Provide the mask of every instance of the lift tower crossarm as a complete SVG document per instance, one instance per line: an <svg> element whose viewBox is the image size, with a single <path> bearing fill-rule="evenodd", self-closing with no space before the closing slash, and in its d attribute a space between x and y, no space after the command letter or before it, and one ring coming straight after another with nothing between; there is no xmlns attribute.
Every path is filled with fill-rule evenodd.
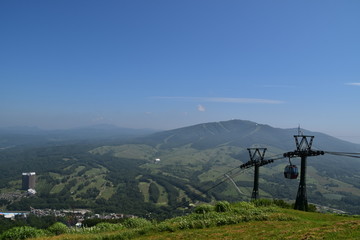
<svg viewBox="0 0 360 240"><path fill-rule="evenodd" d="M240 168L242 169L246 169L256 166L256 165L261 166L267 165L267 164L275 162L273 161L278 159L270 159L268 160L262 160L259 162L252 162L250 161L241 165ZM284 157L280 158L283 159L283 158Z"/></svg>
<svg viewBox="0 0 360 240"><path fill-rule="evenodd" d="M256 166L261 166L269 164L274 162L274 160L283 159L283 157L278 158L274 159L264 159L265 151L268 149L266 148L248 148L249 153L250 157L250 161L247 162L241 165L240 166L241 169L245 169L250 168Z"/></svg>

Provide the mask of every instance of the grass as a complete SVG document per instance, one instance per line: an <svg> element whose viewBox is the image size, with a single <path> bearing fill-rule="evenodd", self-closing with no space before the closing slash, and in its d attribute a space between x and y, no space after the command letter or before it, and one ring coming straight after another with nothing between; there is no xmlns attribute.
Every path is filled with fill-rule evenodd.
<svg viewBox="0 0 360 240"><path fill-rule="evenodd" d="M114 146L105 146L97 148L91 151L89 151L93 154L98 154L103 155L108 153L112 153L115 157L119 157L133 159L154 160L155 160L155 155L157 150L147 145L139 144L124 144L126 145Z"/></svg>
<svg viewBox="0 0 360 240"><path fill-rule="evenodd" d="M280 208L276 206L269 200L262 200L259 204L243 202L236 203L231 205L226 202L219 202L213 207L208 205L197 207L193 213L185 216L169 219L159 223L154 223L141 219L136 219L129 225L119 230L113 231L90 233L87 231L81 234L67 234L51 237L36 238L36 240L62 240L66 239L70 240L97 239L133 239L142 240L149 239L153 240L182 239L200 239L198 240L218 239L291 239L360 239L360 216L343 216L331 214L313 213ZM207 211L200 211L204 209Z"/></svg>
<svg viewBox="0 0 360 240"><path fill-rule="evenodd" d="M79 174L79 172L83 170L86 166L78 166L73 172L65 177L59 174L50 172L49 175L55 179L59 181L59 183L54 185L51 189L50 193L59 193L72 180L76 180L76 184L71 187L70 192L72 192L75 199L78 200L82 198L77 197L78 195L86 192L90 188L97 188L100 192L98 196L105 199L109 199L116 191L116 188L110 183L106 179L106 175L108 171L105 167L100 166L91 168L83 173ZM48 183L42 179L40 177L37 181L37 190L41 191L42 189L46 188ZM83 187L80 189L80 185Z"/></svg>
<svg viewBox="0 0 360 240"><path fill-rule="evenodd" d="M257 221L243 222L238 224L214 227L203 229L194 229L156 234L148 234L133 239L150 239L154 240L177 239L199 239L197 240L219 239L286 239L360 239L360 218L356 218L350 217L316 213L308 213L292 210L285 210L281 213L274 213L270 216L276 220ZM286 219L286 217L291 217L294 219L288 220L280 221L281 218Z"/></svg>
<svg viewBox="0 0 360 240"><path fill-rule="evenodd" d="M144 202L149 202L149 187L150 183L146 182L139 182L139 189L143 195L144 197Z"/></svg>
<svg viewBox="0 0 360 240"><path fill-rule="evenodd" d="M149 202L149 197L150 199L149 193L149 189L150 183L152 183L156 184L157 188L158 188L160 193L159 198L156 204L161 205L167 205L168 203L168 195L164 187L160 185L155 181L154 181L151 179L149 179L149 182L139 182L139 188L144 197L144 201L147 202ZM184 193L179 190L180 194L184 195L184 197L186 197L185 193Z"/></svg>
<svg viewBox="0 0 360 240"><path fill-rule="evenodd" d="M168 203L168 195L164 187L155 182L154 182L157 186L160 192L160 194L157 204L160 205L167 205Z"/></svg>
<svg viewBox="0 0 360 240"><path fill-rule="evenodd" d="M199 229L182 231L157 235L146 235L133 239L150 239L154 240L177 239L196 239L200 240L217 239L252 239L277 239L324 239L359 239L360 235L360 225L358 220L357 222L351 221L343 221L334 225L326 224L322 224L310 225L309 221L307 226L303 223L299 224L293 221L289 222L264 221L260 222L249 222L235 225L216 227L198 230Z"/></svg>

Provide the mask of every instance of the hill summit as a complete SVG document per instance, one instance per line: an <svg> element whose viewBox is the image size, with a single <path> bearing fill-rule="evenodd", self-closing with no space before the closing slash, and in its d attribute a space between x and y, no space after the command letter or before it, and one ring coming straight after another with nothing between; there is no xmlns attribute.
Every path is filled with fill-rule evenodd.
<svg viewBox="0 0 360 240"><path fill-rule="evenodd" d="M227 145L245 147L249 147L255 145L271 146L283 149L293 149L295 145L292 136L298 134L298 128L287 129L275 128L265 124L259 124L255 122L243 120L230 120L226 121L204 123L195 125L156 133L147 136L143 138L138 138L139 142L145 143L154 146L161 146L161 148L178 147L189 144L196 149L204 149L213 148L222 145ZM360 151L360 145L344 141L319 132L312 132L308 130L301 129L305 135L312 135L316 136L316 142L318 147L324 147L327 149L347 151Z"/></svg>

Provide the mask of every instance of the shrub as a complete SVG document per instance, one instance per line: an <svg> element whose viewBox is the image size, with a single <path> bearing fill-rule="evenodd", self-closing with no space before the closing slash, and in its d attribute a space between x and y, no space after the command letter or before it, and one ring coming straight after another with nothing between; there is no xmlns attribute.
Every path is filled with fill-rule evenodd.
<svg viewBox="0 0 360 240"><path fill-rule="evenodd" d="M152 225L153 224L149 221L143 218L127 218L123 223L124 226L128 228L134 228L147 227Z"/></svg>
<svg viewBox="0 0 360 240"><path fill-rule="evenodd" d="M250 201L257 207L267 207L272 206L274 205L273 201L272 201L268 199L258 199Z"/></svg>
<svg viewBox="0 0 360 240"><path fill-rule="evenodd" d="M99 232L113 231L120 230L124 228L124 226L120 224L115 224L104 222L100 222L102 223L98 223L95 227L94 231Z"/></svg>
<svg viewBox="0 0 360 240"><path fill-rule="evenodd" d="M240 210L242 211L247 210L251 210L255 208L255 205L253 203L249 202L237 202L239 203L235 203L234 206L236 210Z"/></svg>
<svg viewBox="0 0 360 240"><path fill-rule="evenodd" d="M68 228L66 225L60 222L57 222L55 223L48 228L48 231L56 235L58 235L62 234L67 233L69 229Z"/></svg>
<svg viewBox="0 0 360 240"><path fill-rule="evenodd" d="M215 205L215 211L218 212L226 212L231 211L231 206L229 202L225 201L219 201L221 202L217 202Z"/></svg>
<svg viewBox="0 0 360 240"><path fill-rule="evenodd" d="M308 204L308 210L306 211L311 212L316 212L317 210L316 206L312 204Z"/></svg>
<svg viewBox="0 0 360 240"><path fill-rule="evenodd" d="M27 226L24 226L20 227L15 227L10 229L6 231L2 234L0 239L3 240L19 240L28 238L32 238L44 236L46 235L45 231L37 229L32 227Z"/></svg>
<svg viewBox="0 0 360 240"><path fill-rule="evenodd" d="M277 199L273 199L273 203L279 207L283 208L287 208L287 209L291 208L291 204L288 203L283 200Z"/></svg>
<svg viewBox="0 0 360 240"><path fill-rule="evenodd" d="M200 205L195 207L194 212L200 214L204 214L210 212L212 212L214 210L214 206L213 206L209 204L202 204Z"/></svg>
<svg viewBox="0 0 360 240"><path fill-rule="evenodd" d="M157 231L162 232L173 232L177 229L174 226L169 223L161 222L163 223L159 223L156 227Z"/></svg>

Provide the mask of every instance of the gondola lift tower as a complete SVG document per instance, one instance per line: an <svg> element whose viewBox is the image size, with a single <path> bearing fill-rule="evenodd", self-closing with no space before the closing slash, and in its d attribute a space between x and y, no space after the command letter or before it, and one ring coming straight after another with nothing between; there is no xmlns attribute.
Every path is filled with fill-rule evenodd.
<svg viewBox="0 0 360 240"><path fill-rule="evenodd" d="M314 137L315 136L305 135L301 132L299 127L298 131L298 135L294 135L296 147L296 151L284 153L284 157L288 157L289 159L295 157L300 157L301 159L300 181L299 185L296 199L294 209L305 211L309 210L308 209L308 205L306 187L306 178L307 156L314 156L323 155L325 151L314 151L311 149Z"/></svg>

